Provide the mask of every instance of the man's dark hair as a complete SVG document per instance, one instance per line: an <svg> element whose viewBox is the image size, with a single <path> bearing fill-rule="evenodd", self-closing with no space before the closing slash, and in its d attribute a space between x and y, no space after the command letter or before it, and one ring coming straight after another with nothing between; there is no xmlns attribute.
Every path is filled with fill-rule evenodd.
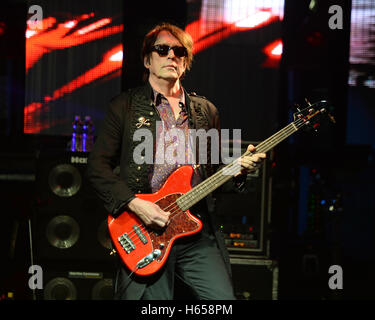
<svg viewBox="0 0 375 320"><path fill-rule="evenodd" d="M185 58L185 64L186 70L190 70L192 64L193 58L193 41L191 36L186 32L180 28L176 26L169 23L164 22L157 25L150 31L146 35L143 42L141 53L142 64L145 58L149 61L151 52L152 52L152 48L158 36L161 31L166 31L172 34L176 38L178 39L181 44L185 47L187 51L187 55ZM147 68L144 75L145 82L148 79L149 71Z"/></svg>

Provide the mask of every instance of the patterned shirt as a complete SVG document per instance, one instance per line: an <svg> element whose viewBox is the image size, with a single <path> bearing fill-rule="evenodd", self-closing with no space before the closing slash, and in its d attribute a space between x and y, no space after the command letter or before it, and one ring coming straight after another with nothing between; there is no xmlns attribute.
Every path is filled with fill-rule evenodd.
<svg viewBox="0 0 375 320"><path fill-rule="evenodd" d="M154 90L153 90L155 106L161 118L161 125L157 126L156 149L153 171L149 174L149 179L152 192L158 191L163 185L172 172L182 165L189 164L194 164L194 158L190 140L188 122L188 116L185 110L185 97L183 93L179 103L181 110L177 119L176 119L173 111L166 97ZM192 180L192 186L194 186L202 180L196 170Z"/></svg>

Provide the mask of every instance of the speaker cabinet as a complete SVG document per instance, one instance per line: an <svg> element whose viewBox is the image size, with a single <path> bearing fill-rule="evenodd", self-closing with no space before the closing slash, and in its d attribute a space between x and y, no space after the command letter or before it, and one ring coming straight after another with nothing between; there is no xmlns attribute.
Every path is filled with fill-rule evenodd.
<svg viewBox="0 0 375 320"><path fill-rule="evenodd" d="M104 262L113 260L110 255L111 247L111 242L108 234L106 219L101 216L100 213L93 209L89 210L77 209L77 211L73 210L53 208L37 210L34 221L33 236L34 252L36 260L51 261L61 260Z"/></svg>
<svg viewBox="0 0 375 320"><path fill-rule="evenodd" d="M271 221L271 198L272 182L270 172L273 154L271 150L267 155L267 159L261 167L254 172L248 174L243 191L239 193L222 187L216 195L217 219L220 224L227 248L230 254L240 257L245 256L249 258L254 257L268 258L270 254L269 228ZM257 145L257 142L246 141L242 141L241 146L241 155L245 152L249 144Z"/></svg>
<svg viewBox="0 0 375 320"><path fill-rule="evenodd" d="M277 261L264 259L254 259L232 258L230 259L231 265L234 290L236 298L240 300L278 300L278 288L279 270Z"/></svg>
<svg viewBox="0 0 375 320"><path fill-rule="evenodd" d="M110 255L112 248L107 226L107 215L101 202L95 195L85 179L88 155L87 153L56 152L42 152L37 159L36 186L37 197L36 208L33 218L33 245L34 263L39 265L48 276L44 278L44 294L38 296L51 299L65 296L66 299L80 298L89 299L88 287L92 286L95 279L86 276L74 277L74 273L84 275L90 274L89 269L94 274L114 274L115 258ZM96 280L104 280L103 276L96 276ZM75 294L71 282L76 287ZM81 290L87 293L80 294Z"/></svg>
<svg viewBox="0 0 375 320"><path fill-rule="evenodd" d="M88 270L87 266L77 266L61 265L59 266L55 266L44 271L44 285L43 290L38 292L38 299L43 300L113 300L113 284L112 273L100 271L90 268Z"/></svg>

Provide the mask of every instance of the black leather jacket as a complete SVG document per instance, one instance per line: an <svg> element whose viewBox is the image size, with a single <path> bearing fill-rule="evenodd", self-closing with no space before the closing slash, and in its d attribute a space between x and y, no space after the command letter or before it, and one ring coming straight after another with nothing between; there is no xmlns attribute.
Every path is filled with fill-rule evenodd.
<svg viewBox="0 0 375 320"><path fill-rule="evenodd" d="M156 121L162 121L153 103L151 87L148 83L144 86L129 90L121 94L112 100L101 131L89 156L87 176L97 195L104 201L104 205L108 212L114 215L138 193L151 193L148 176L153 164L137 164L133 159L133 150L141 141L133 141L133 136L142 116L148 122L141 127L151 130L152 136L156 137ZM214 128L220 130L219 115L215 106L209 101L203 97L185 93L186 105L189 124L189 128L208 130ZM211 148L208 144L208 164L202 166L202 175L203 179L215 172L217 165L210 165L210 154ZM118 165L121 172L115 172Z"/></svg>
<svg viewBox="0 0 375 320"><path fill-rule="evenodd" d="M137 164L133 159L133 151L140 141L133 141L133 135L142 116L147 123L141 127L150 129L153 137L156 137L156 121L162 121L152 101L152 89L148 82L145 86L129 90L119 95L111 101L103 126L89 157L87 173L87 177L98 197L102 199L105 207L109 213L115 216L123 211L123 207L132 199L136 193L151 193L148 175L153 166L152 164ZM185 105L188 114L189 128L208 130L214 128L220 130L219 115L215 106L205 98L194 94L185 93ZM210 195L206 197L209 219L211 226L222 252L230 273L229 257L214 218L214 198ZM209 143L207 147L208 157L208 164L202 166L202 180L214 173L217 168L210 164L210 154L211 148ZM243 185L244 179L239 179L239 181L229 180L230 187L238 191L241 185ZM228 182L225 188L228 189Z"/></svg>

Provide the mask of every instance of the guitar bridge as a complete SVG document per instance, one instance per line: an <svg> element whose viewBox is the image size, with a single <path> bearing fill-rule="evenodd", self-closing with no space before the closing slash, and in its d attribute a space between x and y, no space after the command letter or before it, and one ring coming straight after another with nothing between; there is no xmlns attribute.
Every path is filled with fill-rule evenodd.
<svg viewBox="0 0 375 320"><path fill-rule="evenodd" d="M119 241L121 245L128 254L135 249L136 249L136 247L132 240L130 238L127 233L125 233L119 237L118 240Z"/></svg>

